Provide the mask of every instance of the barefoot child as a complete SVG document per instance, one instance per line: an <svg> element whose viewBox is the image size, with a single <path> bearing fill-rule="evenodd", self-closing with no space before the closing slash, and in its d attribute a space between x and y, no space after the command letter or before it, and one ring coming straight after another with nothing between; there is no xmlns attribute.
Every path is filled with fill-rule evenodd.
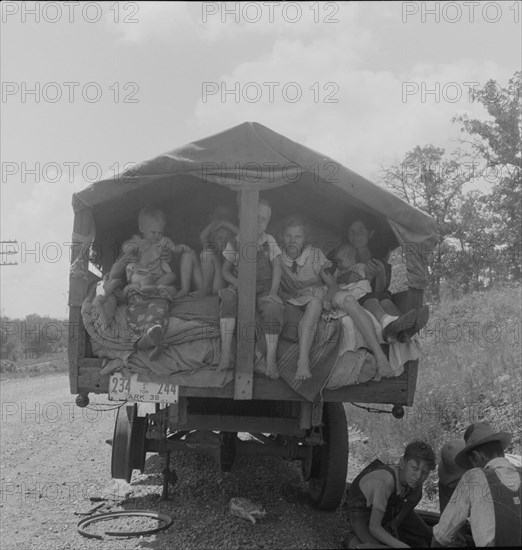
<svg viewBox="0 0 522 550"><path fill-rule="evenodd" d="M310 231L308 221L296 215L288 217L284 220L281 235L281 240L283 244L282 257L282 273L281 286L283 291L290 296L287 300L292 305L304 308L304 314L299 323L298 329L299 341L299 354L297 371L295 376L295 380L303 380L311 377L309 355L323 306L323 301L326 291L325 284L332 283L332 278L328 276L324 270L332 265L320 249L310 244Z"/></svg>
<svg viewBox="0 0 522 550"><path fill-rule="evenodd" d="M187 246L183 244L176 245L167 237L163 236L163 231L166 224L166 217L162 210L146 207L140 211L138 218L138 225L141 235L135 235L122 245L122 255L111 269L105 293L110 294L114 289L123 284L121 271L124 266L128 286L123 290L126 294L130 289L146 290L152 287L165 288L170 291L174 298L180 298L189 294L191 282L201 288L201 271L195 253ZM182 253L181 262L181 289L176 294L173 285L176 278L165 258L166 251L171 251L175 253Z"/></svg>
<svg viewBox="0 0 522 550"><path fill-rule="evenodd" d="M387 342L400 341L407 341L404 334L415 326L417 318L417 311L413 309L404 314L391 315L386 312L381 304L377 299L373 300L372 306L368 307L364 297L373 290L367 277L365 264L356 262L356 250L352 245L346 244L338 248L334 258L337 268L335 275L341 291L337 297L334 305L352 316L346 308L354 308L353 301L356 301L373 314L381 326L383 339ZM374 335L373 323L371 328Z"/></svg>
<svg viewBox="0 0 522 550"><path fill-rule="evenodd" d="M418 303L418 293L409 287L407 279L407 270L402 255L398 258L398 249L390 259L394 265L390 265L386 259L386 254L382 248L382 241L379 237L376 220L367 215L360 215L352 221L347 234L349 244L357 248L356 260L365 264L366 277L371 283L373 290L359 299L359 303L380 321L388 322L389 318L384 315L399 317L403 311L407 311L411 317L411 304L415 302L417 307L415 321L402 329L395 338L400 342L405 342L425 326L429 317L429 308ZM391 295L389 290L393 290L394 296ZM410 298L417 295L417 299Z"/></svg>
<svg viewBox="0 0 522 550"><path fill-rule="evenodd" d="M261 317L267 350L266 355L267 375L271 378L279 378L276 360L276 350L282 326L282 319L283 305L278 293L281 277L281 252L274 238L265 232L271 217L271 208L267 200L259 199L257 227L256 286L256 302L257 310ZM232 335L236 327L237 309L237 290L239 283L237 276L237 269L239 261L238 244L238 236L233 241L229 243L223 252L224 260L222 271L223 279L231 285L219 291L220 300L221 357L218 369L223 370L230 368L232 359Z"/></svg>
<svg viewBox="0 0 522 550"><path fill-rule="evenodd" d="M333 259L336 267L333 277L335 282L331 284L325 299L325 310L331 310L332 305L349 315L352 320L367 342L376 360L377 366L377 375L373 380L378 380L383 377L394 376L394 373L382 349L377 337L373 323L367 312L359 305L358 300L372 289L370 283L365 277L364 264L356 263L355 257L356 253L355 248L347 244L339 247ZM387 335L392 335L394 330L399 330L403 322L398 318L391 318L391 322L396 319L396 323L393 329L389 329Z"/></svg>
<svg viewBox="0 0 522 550"><path fill-rule="evenodd" d="M168 321L168 299L160 300L158 296L149 292L156 288L164 288L172 298L180 298L188 295L191 283L201 289L201 272L196 254L187 246L183 244L176 245L168 238L163 236L166 219L164 212L156 208L146 207L139 212L138 225L141 235L135 235L122 245L122 254L112 267L105 285L105 294L108 298L115 290L124 286L126 279L129 284L124 288L124 294L129 302L127 310L130 325L135 324L135 331L141 335L136 345L139 350L153 349L149 358L154 359L159 355L160 347ZM174 286L175 276L166 260L169 251L182 254L180 267L181 275L181 288L177 294ZM147 325L142 324L141 316L153 320Z"/></svg>
<svg viewBox="0 0 522 550"><path fill-rule="evenodd" d="M237 226L228 220L228 209L216 207L213 217L213 221L208 224L202 231L200 235L200 239L202 246L202 251L200 256L202 277L202 288L190 294L194 297L202 297L210 294L217 295L218 291L227 285L222 275L222 255L227 243L232 241L239 230Z"/></svg>

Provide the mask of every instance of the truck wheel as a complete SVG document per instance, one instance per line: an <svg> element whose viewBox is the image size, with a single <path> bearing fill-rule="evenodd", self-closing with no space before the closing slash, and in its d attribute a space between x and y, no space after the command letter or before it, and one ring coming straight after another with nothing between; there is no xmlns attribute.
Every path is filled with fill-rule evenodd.
<svg viewBox="0 0 522 550"><path fill-rule="evenodd" d="M143 472L145 466L147 419L146 417L139 417L137 414L137 403L131 406L121 407L118 411L116 420L112 445L111 476L115 479L124 479L129 484L133 469L139 469Z"/></svg>
<svg viewBox="0 0 522 550"><path fill-rule="evenodd" d="M312 454L312 461L309 482L309 493L313 506L323 510L333 510L337 508L342 500L345 489L348 463L348 435L346 415L342 403L324 403L323 412L323 445L313 447Z"/></svg>

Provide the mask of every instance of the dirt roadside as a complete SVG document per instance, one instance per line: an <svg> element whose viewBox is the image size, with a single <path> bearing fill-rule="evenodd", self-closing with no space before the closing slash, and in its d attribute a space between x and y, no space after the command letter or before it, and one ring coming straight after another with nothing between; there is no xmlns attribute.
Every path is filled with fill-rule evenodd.
<svg viewBox="0 0 522 550"><path fill-rule="evenodd" d="M111 447L104 442L112 436L116 410L104 412L76 407L70 394L67 374L54 374L31 378L2 381L1 455L0 546L2 550L37 548L43 550L104 548L108 550L142 548L164 549L169 548L340 548L340 540L347 535L347 521L342 507L335 512L320 512L311 508L306 499L306 484L302 482L298 465L270 457L238 459L230 473L223 474L211 458L189 453L174 453L170 465L175 468L179 479L168 502L160 501L163 461L158 455L148 455L145 473L135 472L130 485L115 482L110 476ZM175 520L168 530L142 538L124 538L104 537L103 541L84 538L75 531L79 517L74 512L87 510L98 504L89 498L111 497L112 510L146 509L167 514ZM255 525L229 515L228 502L235 496L245 497L264 505L268 515ZM91 396L91 403L107 404L105 396ZM361 469L351 455L350 474Z"/></svg>

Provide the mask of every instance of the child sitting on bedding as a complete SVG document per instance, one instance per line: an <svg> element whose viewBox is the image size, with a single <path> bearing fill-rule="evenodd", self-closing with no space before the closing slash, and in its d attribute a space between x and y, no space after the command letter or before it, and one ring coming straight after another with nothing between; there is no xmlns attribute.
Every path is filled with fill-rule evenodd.
<svg viewBox="0 0 522 550"><path fill-rule="evenodd" d="M280 238L283 244L282 251L282 270L281 287L283 292L288 295L287 302L292 305L304 308L304 313L298 325L299 349L298 367L295 376L295 380L303 380L311 377L309 356L323 306L323 301L326 291L325 284L332 284L332 278L324 270L332 265L320 249L310 244L310 234L309 223L304 218L294 215L286 218L283 222Z"/></svg>
<svg viewBox="0 0 522 550"><path fill-rule="evenodd" d="M222 268L222 254L228 242L232 241L239 230L237 226L230 221L231 214L229 209L223 206L217 206L212 216L212 220L202 231L200 235L200 239L202 246L202 251L200 256L202 279L202 288L191 293L191 296L198 298L211 294L216 295L220 289L224 288L226 284L221 272Z"/></svg>
<svg viewBox="0 0 522 550"><path fill-rule="evenodd" d="M156 208L146 207L140 211L138 218L138 224L141 235L135 235L122 245L122 254L118 261L112 267L105 290L107 295L117 288L122 285L122 271L124 267L128 284L123 291L125 295L132 289L146 291L154 287L165 288L175 298L179 298L189 295L191 282L201 288L201 270L195 254L187 245L181 244L176 245L172 240L162 234L167 221L164 212ZM168 250L177 253L182 253L181 262L181 288L177 293L173 285L176 278L170 267L169 263L164 259Z"/></svg>
<svg viewBox="0 0 522 550"><path fill-rule="evenodd" d="M281 252L274 238L265 232L271 217L271 205L265 200L260 198L258 209L257 231L256 280L256 306L262 322L266 345L266 372L267 376L274 379L279 377L276 360L276 354L279 337L282 326L283 306L278 294L281 277ZM239 284L237 276L237 269L239 261L238 242L238 236L233 241L228 243L223 253L224 259L222 270L223 279L231 285L227 288L219 289L220 304L221 356L218 370L224 370L230 368L232 359L232 335L236 326L238 300L237 291Z"/></svg>
<svg viewBox="0 0 522 550"><path fill-rule="evenodd" d="M332 305L349 315L368 343L377 361L378 376L383 377L394 376L393 372L378 342L377 337L372 321L364 309L359 305L358 300L371 291L371 285L365 274L365 264L356 262L356 250L352 245L346 244L339 247L333 259L336 266L333 276L336 282L330 288L326 297L325 309L330 310ZM376 316L382 327L382 335L385 342L389 338L395 338L402 332L415 323L416 315L415 309L398 317L388 315L381 307ZM364 310L364 316L360 313Z"/></svg>

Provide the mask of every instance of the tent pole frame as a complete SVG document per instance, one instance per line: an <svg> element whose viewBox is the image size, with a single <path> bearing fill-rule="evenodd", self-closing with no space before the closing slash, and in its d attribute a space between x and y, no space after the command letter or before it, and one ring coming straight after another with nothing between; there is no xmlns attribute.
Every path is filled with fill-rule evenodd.
<svg viewBox="0 0 522 550"><path fill-rule="evenodd" d="M251 400L253 395L253 376L255 349L255 317L256 295L256 255L253 243L257 243L257 226L259 191L247 189L239 191L240 219L239 229L238 300L238 316L236 330L237 345L234 392L234 400Z"/></svg>

